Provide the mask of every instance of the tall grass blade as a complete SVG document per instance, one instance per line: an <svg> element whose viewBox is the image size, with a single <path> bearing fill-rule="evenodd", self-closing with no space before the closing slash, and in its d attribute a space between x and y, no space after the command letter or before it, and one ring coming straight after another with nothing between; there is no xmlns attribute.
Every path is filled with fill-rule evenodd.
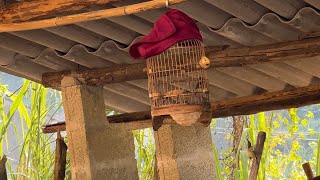
<svg viewBox="0 0 320 180"><path fill-rule="evenodd" d="M317 150L316 165L316 176L320 176L320 135L319 133L318 141Z"/></svg>
<svg viewBox="0 0 320 180"><path fill-rule="evenodd" d="M214 158L215 168L216 172L217 180L223 180L222 171L221 173L221 168L219 160L218 154L215 143L214 142L213 140L212 142L213 154Z"/></svg>
<svg viewBox="0 0 320 180"><path fill-rule="evenodd" d="M262 112L257 114L258 118L258 131L266 131L266 119L265 112Z"/></svg>
<svg viewBox="0 0 320 180"><path fill-rule="evenodd" d="M248 167L248 159L247 152L243 150L241 150L240 153L240 160L241 168L242 180L248 180L248 176L249 172Z"/></svg>
<svg viewBox="0 0 320 180"><path fill-rule="evenodd" d="M240 160L239 155L240 157L240 152L243 147L246 143L247 141L247 137L249 129L250 128L245 128L242 132L238 148L237 149L236 155L235 157L235 161L234 161L236 164L235 169L234 173L235 171L235 176L236 180L240 179L241 175L239 165Z"/></svg>
<svg viewBox="0 0 320 180"><path fill-rule="evenodd" d="M249 139L252 146L254 146L256 142L255 137L255 132L254 134L255 126L255 116L253 115L249 115L249 132L248 130L249 135Z"/></svg>

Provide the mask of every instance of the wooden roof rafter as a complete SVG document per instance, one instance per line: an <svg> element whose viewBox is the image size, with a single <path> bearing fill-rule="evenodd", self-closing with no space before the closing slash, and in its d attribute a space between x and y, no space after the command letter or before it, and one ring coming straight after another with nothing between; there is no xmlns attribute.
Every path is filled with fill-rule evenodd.
<svg viewBox="0 0 320 180"><path fill-rule="evenodd" d="M263 45L251 47L235 48L227 48L224 46L211 48L207 48L206 53L211 61L211 68L233 67L270 62L278 62L303 58L318 56L320 55L320 37L314 37L312 38L280 43ZM78 79L82 84L95 85L99 85L108 84L146 78L146 64L144 63L129 65L119 65L115 67L69 71L44 73L42 77L42 84L47 87L55 88L59 88L61 80L65 76L71 76Z"/></svg>
<svg viewBox="0 0 320 180"><path fill-rule="evenodd" d="M8 8L4 8L0 9L0 14L2 10L2 16L0 16L0 21L2 18L2 22L0 25L0 32L8 32L29 30L45 28L72 24L89 21L92 21L111 17L128 15L145 11L165 7L169 7L167 6L177 4L187 1L185 0L153 0L136 4L126 6L107 9L93 11L74 14L39 20L31 20L29 19L40 17L44 15L48 15L53 12L70 12L65 9L71 6L70 10L79 10L84 9L90 5L97 4L101 4L101 1L94 1L88 2L83 4L67 0L59 2L53 3L49 1L45 0L44 2L36 0L28 6L27 2L23 2L15 4ZM13 16L16 15L19 19L25 21L17 22L11 22L17 17ZM121 0L110 0L105 2L109 4L116 2ZM33 11L35 11L33 15L28 15L25 18L25 13L32 14ZM11 15L11 11L16 12ZM40 6L40 9L34 7ZM16 13L20 10L20 13Z"/></svg>
<svg viewBox="0 0 320 180"><path fill-rule="evenodd" d="M273 92L269 92L258 95L249 96L211 102L211 105L213 118L219 118L231 116L241 115L245 115L254 114L259 112L275 110L300 107L308 105L320 103L320 84L303 87L299 87L288 90L285 90ZM133 129L140 129L145 128L152 127L151 122L151 115L150 111L143 111L145 112L124 113L124 114L108 116L106 119L110 123L130 123L130 127ZM60 123L49 125L43 127L43 133L52 133L57 131L61 131L65 130L65 126L64 122L60 122ZM173 120L169 120L164 123L171 123Z"/></svg>
<svg viewBox="0 0 320 180"><path fill-rule="evenodd" d="M17 23L24 22L37 19L42 19L48 16L56 16L57 14L66 13L78 12L94 6L99 6L106 5L120 1L121 0L87 0L83 1L65 0L53 0L55 1L49 0L31 0L25 1L15 3L5 6L0 7L0 23L8 24L13 23Z"/></svg>

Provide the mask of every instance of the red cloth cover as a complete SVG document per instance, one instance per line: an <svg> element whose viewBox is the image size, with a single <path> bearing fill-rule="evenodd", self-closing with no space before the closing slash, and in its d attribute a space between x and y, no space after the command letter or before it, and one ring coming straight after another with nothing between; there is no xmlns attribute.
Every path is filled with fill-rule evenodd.
<svg viewBox="0 0 320 180"><path fill-rule="evenodd" d="M142 57L146 59L153 56L160 54L171 46L180 41L191 39L197 39L202 41L202 37L196 24L191 18L182 12L176 9L172 9L166 13L161 16L156 22L150 33L146 36L136 42L130 47L129 52L132 57L136 59L140 59Z"/></svg>

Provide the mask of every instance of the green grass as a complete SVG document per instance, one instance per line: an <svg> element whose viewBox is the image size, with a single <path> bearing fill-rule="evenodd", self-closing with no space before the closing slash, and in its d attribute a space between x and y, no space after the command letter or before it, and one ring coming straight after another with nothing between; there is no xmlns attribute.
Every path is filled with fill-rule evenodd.
<svg viewBox="0 0 320 180"><path fill-rule="evenodd" d="M212 141L213 155L214 160L215 164L216 176L217 180L223 180L223 174L222 176L221 166L220 164L218 152L215 144L214 141Z"/></svg>
<svg viewBox="0 0 320 180"><path fill-rule="evenodd" d="M320 135L319 133L318 142L317 149L316 164L316 176L320 176Z"/></svg>
<svg viewBox="0 0 320 180"><path fill-rule="evenodd" d="M48 97L53 94L48 92L48 90L36 83L25 80L20 89L15 93L9 92L5 85L0 85L0 91L1 95L0 106L1 122L0 127L1 131L0 142L1 147L0 155L2 156L4 152L3 148L6 147L5 151L9 153L7 155L9 159L7 165L10 179L52 179L54 159L54 150L51 145L54 139L47 135L41 133L41 127L45 122L49 115L50 111L59 109L62 106L60 102L48 104ZM15 139L18 145L18 146L12 149L9 149L9 143L7 130L11 126L14 131L14 137L9 137ZM10 158L10 152L20 151L19 159L14 159ZM17 126L12 120L15 116L19 117L20 121ZM11 165L12 160L18 162L17 168L13 169ZM30 107L27 108L23 101L28 99L30 102ZM8 101L10 105L9 109L6 112L5 105Z"/></svg>
<svg viewBox="0 0 320 180"><path fill-rule="evenodd" d="M149 128L150 129L135 130L134 129L133 134L135 142L137 158L137 166L140 179L145 180L152 180L154 174L155 148L153 136L153 130Z"/></svg>

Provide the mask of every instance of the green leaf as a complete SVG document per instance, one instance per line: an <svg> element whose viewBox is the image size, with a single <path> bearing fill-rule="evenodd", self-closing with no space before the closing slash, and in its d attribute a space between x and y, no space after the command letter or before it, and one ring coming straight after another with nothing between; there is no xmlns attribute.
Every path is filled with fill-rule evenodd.
<svg viewBox="0 0 320 180"><path fill-rule="evenodd" d="M302 127L303 126L307 126L308 124L308 120L307 119L303 119L301 122Z"/></svg>
<svg viewBox="0 0 320 180"><path fill-rule="evenodd" d="M313 129L308 129L308 133L311 135L314 135L315 134L315 130Z"/></svg>
<svg viewBox="0 0 320 180"><path fill-rule="evenodd" d="M288 110L290 118L291 118L292 122L296 124L299 123L300 119L297 114L297 108L292 108Z"/></svg>
<svg viewBox="0 0 320 180"><path fill-rule="evenodd" d="M253 146L254 146L256 142L255 137L255 132L254 134L255 126L255 120L254 115L249 115L249 121L250 119L249 128L249 132L248 130L249 136L249 140L252 145Z"/></svg>
<svg viewBox="0 0 320 180"><path fill-rule="evenodd" d="M314 116L313 112L309 111L308 111L306 116L309 118L314 118Z"/></svg>
<svg viewBox="0 0 320 180"><path fill-rule="evenodd" d="M216 124L217 120L216 118L213 118L210 125L211 127L211 129L215 129L216 128Z"/></svg>
<svg viewBox="0 0 320 180"><path fill-rule="evenodd" d="M320 135L319 133L318 140L317 152L316 161L316 176L319 176L320 174Z"/></svg>
<svg viewBox="0 0 320 180"><path fill-rule="evenodd" d="M245 144L246 140L247 142L247 137L246 139L249 129L247 128L245 128L242 132L239 144L239 148L238 146L235 159L238 160L239 158L240 151ZM237 162L236 167L238 170L238 164Z"/></svg>
<svg viewBox="0 0 320 180"><path fill-rule="evenodd" d="M240 180L240 173L239 169L235 169L234 171L235 175L235 180Z"/></svg>
<svg viewBox="0 0 320 180"><path fill-rule="evenodd" d="M266 131L266 117L264 112L260 112L262 113L258 113L258 131Z"/></svg>
<svg viewBox="0 0 320 180"><path fill-rule="evenodd" d="M227 140L231 140L233 137L231 134L227 134L226 137Z"/></svg>
<svg viewBox="0 0 320 180"><path fill-rule="evenodd" d="M299 135L299 137L303 140L305 140L305 137L304 133L300 132Z"/></svg>
<svg viewBox="0 0 320 180"><path fill-rule="evenodd" d="M295 140L295 141L292 142L292 150L295 151L296 151L300 149L300 143L299 142Z"/></svg>
<svg viewBox="0 0 320 180"><path fill-rule="evenodd" d="M4 136L9 125L11 121L14 114L18 108L20 104L21 102L22 104L22 100L28 89L28 88L30 81L28 80L27 79L24 83L24 84L19 92L19 94L15 97L16 96L12 96L13 102L9 110L9 111L6 116L6 122L2 122L4 123L2 126L1 130L1 134L0 141L2 141L3 137Z"/></svg>
<svg viewBox="0 0 320 180"><path fill-rule="evenodd" d="M281 125L280 124L278 121L274 121L273 123L273 127L276 128L280 128Z"/></svg>
<svg viewBox="0 0 320 180"><path fill-rule="evenodd" d="M240 158L242 174L242 179L244 180L248 180L248 176L249 172L248 167L248 159L247 152L245 151L241 151L240 154Z"/></svg>
<svg viewBox="0 0 320 180"><path fill-rule="evenodd" d="M292 125L291 127L290 125L289 132L292 133L296 133L299 129L298 125Z"/></svg>
<svg viewBox="0 0 320 180"><path fill-rule="evenodd" d="M213 155L214 157L215 167L217 178L217 180L223 180L222 171L221 173L221 168L219 160L218 154L215 143L213 142L215 141L212 141Z"/></svg>

